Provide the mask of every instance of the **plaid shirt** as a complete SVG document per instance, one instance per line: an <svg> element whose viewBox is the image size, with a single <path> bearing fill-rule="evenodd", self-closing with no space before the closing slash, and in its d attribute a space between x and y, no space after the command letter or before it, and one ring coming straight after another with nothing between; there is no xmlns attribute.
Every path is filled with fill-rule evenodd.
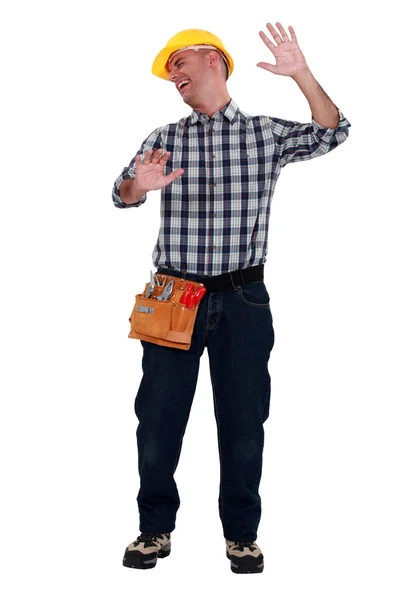
<svg viewBox="0 0 400 600"><path fill-rule="evenodd" d="M183 168L185 173L161 190L161 222L157 241L152 254L152 261L156 268L163 266L190 273L213 275L257 265L266 262L270 208L276 182L282 168L289 163L311 159L327 153L346 140L351 125L338 108L340 120L335 129L321 127L313 118L309 124L266 116L251 116L240 110L232 99L211 118L197 110L176 122L157 128L143 142L138 152L142 160L148 149L162 149L172 152L163 172L167 175L177 168ZM135 156L115 181L112 192L113 203L119 208L138 208L147 200L147 194L136 204L125 204L119 196L119 188L123 180L135 177Z"/></svg>

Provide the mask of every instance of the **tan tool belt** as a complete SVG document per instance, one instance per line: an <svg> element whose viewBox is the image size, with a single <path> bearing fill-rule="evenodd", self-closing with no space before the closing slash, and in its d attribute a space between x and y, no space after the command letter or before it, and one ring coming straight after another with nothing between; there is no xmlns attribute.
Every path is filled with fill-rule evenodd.
<svg viewBox="0 0 400 600"><path fill-rule="evenodd" d="M204 286L202 283L165 274L160 274L163 278L167 277L168 283L171 279L175 280L171 295L168 300L158 300L153 296L160 295L166 286L155 285L151 299L145 297L150 282L146 283L144 293L135 295L136 300L129 320L131 324L131 330L128 337L170 347L186 350L190 348L194 326L199 306L201 301L191 308L187 308L184 304L180 303L180 299L187 284L193 284L193 292Z"/></svg>

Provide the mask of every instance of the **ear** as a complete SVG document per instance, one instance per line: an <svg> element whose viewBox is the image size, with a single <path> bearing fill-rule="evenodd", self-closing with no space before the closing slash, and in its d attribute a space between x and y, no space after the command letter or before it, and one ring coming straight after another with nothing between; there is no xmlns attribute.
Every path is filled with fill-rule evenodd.
<svg viewBox="0 0 400 600"><path fill-rule="evenodd" d="M212 50L207 54L207 58L211 67L215 69L218 64L218 60L220 59L222 60L218 52L214 50Z"/></svg>

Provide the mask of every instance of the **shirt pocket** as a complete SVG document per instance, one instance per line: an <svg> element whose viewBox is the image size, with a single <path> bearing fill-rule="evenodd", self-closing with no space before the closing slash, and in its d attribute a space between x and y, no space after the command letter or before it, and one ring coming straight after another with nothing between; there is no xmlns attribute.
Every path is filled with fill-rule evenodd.
<svg viewBox="0 0 400 600"><path fill-rule="evenodd" d="M172 184L179 183L179 185L196 184L198 174L202 175L203 174L201 170L204 160L198 148L194 147L189 150L180 143L176 141L173 145L165 149L171 152L164 171L165 175L168 175L177 169L183 168L185 172L172 182Z"/></svg>
<svg viewBox="0 0 400 600"><path fill-rule="evenodd" d="M239 196L249 211L257 214L260 202L264 191L266 178L265 159L257 149L245 149L238 152L231 162L231 171L232 191L235 195Z"/></svg>
<svg viewBox="0 0 400 600"><path fill-rule="evenodd" d="M164 150L171 152L164 169L164 174L167 176L177 169L184 168L182 164L182 148L181 144L176 143L168 147L164 146ZM163 189L164 193L167 197L174 196L181 196L187 188L189 182L188 169L185 167L184 173L175 179Z"/></svg>
<svg viewBox="0 0 400 600"><path fill-rule="evenodd" d="M266 172L266 156L261 148L257 148L253 149L250 149L244 152L245 159L245 163L248 175L249 181L254 182L265 182Z"/></svg>

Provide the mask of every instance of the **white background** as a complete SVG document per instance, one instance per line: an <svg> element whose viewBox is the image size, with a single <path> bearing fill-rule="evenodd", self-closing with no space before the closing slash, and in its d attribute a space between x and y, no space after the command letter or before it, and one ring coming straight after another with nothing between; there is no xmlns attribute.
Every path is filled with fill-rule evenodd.
<svg viewBox="0 0 400 600"><path fill-rule="evenodd" d="M398 53L398 24L383 1L370 14L364 5L340 1L323 7L315 1L274 4L249 0L240 5L205 0L193 6L186 2L20 2L1 14L2 123L1 128L2 371L1 416L1 585L4 599L111 599L147 597L179 598L261 593L271 600L399 599L399 375L398 108ZM347 141L324 157L287 166L281 173L272 204L265 282L270 295L276 340L269 363L272 385L270 417L265 424L264 470L260 488L263 511L257 539L266 559L263 575L238 577L231 572L218 513L219 461L207 350L202 357L198 384L176 476L181 502L170 557L147 572L122 567L123 550L139 533L135 397L141 378L141 343L127 337L134 295L148 279L159 225L160 192L150 192L144 207L116 210L111 199L112 184L153 129L191 114L173 85L150 74L152 61L171 36L185 28L203 28L218 34L234 58L235 69L226 86L242 111L308 122L312 118L307 100L293 80L256 67L257 61L276 62L258 33L268 21L294 27L300 47L315 78L352 124Z"/></svg>

